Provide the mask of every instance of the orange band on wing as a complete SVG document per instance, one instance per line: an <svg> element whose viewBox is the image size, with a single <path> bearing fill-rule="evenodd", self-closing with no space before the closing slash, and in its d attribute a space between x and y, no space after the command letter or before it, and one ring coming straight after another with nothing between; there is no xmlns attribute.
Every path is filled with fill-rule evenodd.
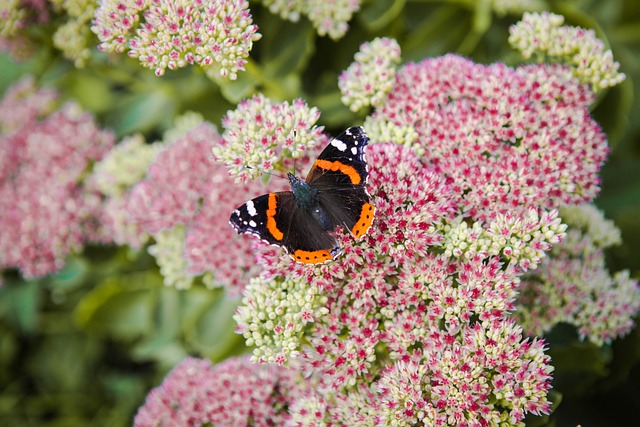
<svg viewBox="0 0 640 427"><path fill-rule="evenodd" d="M267 222L266 226L271 235L277 240L283 240L284 234L278 228L275 219L277 203L277 197L275 193L270 193L268 196L268 208L266 212L267 218Z"/></svg>
<svg viewBox="0 0 640 427"><path fill-rule="evenodd" d="M368 203L365 203L362 208L359 219L358 220L351 230L353 236L358 239L362 238L367 232L372 224L374 218L375 208L374 206Z"/></svg>
<svg viewBox="0 0 640 427"><path fill-rule="evenodd" d="M322 263L330 260L334 258L335 254L333 254L328 250L307 251L301 250L296 250L291 256L298 262L309 264L313 264Z"/></svg>
<svg viewBox="0 0 640 427"><path fill-rule="evenodd" d="M338 161L333 162L325 160L316 160L314 166L326 170L335 171L339 171L348 176L353 184L356 185L361 182L361 177L354 167L344 164Z"/></svg>

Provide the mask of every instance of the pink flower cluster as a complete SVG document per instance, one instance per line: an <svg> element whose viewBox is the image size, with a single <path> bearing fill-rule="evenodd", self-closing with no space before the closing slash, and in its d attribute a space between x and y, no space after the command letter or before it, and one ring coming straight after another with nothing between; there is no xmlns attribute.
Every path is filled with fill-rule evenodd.
<svg viewBox="0 0 640 427"><path fill-rule="evenodd" d="M129 222L136 225L131 231L142 230L156 239L156 244L151 250L158 259L162 272L170 272L174 277L165 274L165 283L187 288L194 277L208 273L207 283L211 285L225 285L232 295L239 293L256 269L249 241L238 236L228 223L230 212L246 200L264 192L264 186L256 181L235 187L233 193L227 190L234 183L226 168L212 159L211 149L220 142L220 136L213 126L203 121L172 141L157 155L149 167L146 177L138 182L129 190L123 207L127 213Z"/></svg>
<svg viewBox="0 0 640 427"><path fill-rule="evenodd" d="M340 75L338 83L342 96L341 101L355 112L366 106L378 107L385 100L388 93L394 86L396 68L400 61L401 48L395 39L388 38L376 38L370 42L362 43L359 50L355 55L355 61Z"/></svg>
<svg viewBox="0 0 640 427"><path fill-rule="evenodd" d="M267 172L277 171L286 172L291 170L293 165L292 159L299 158L327 142L322 132L323 127L315 125L320 116L319 110L298 98L290 102L275 103L260 93L239 103L236 109L228 112L221 122L225 130L222 140L213 150L214 157L227 166L231 174L235 175L240 182L245 182L250 178L255 178Z"/></svg>
<svg viewBox="0 0 640 427"><path fill-rule="evenodd" d="M587 86L577 84L564 67L536 65L513 69L500 64L485 66L451 55L404 66L397 72L393 89L364 125L380 130L366 151L370 169L369 188L377 216L368 235L358 243L345 233L340 234L343 255L330 264L310 267L291 263L278 249L266 248L258 257L264 271L248 285L236 316L239 331L254 348L253 359L260 362L286 364L295 359L308 377L320 384L319 395L304 398L324 416L324 421L348 424L399 425L520 425L526 413L549 413L548 393L552 370L543 340L528 340L510 317L523 273L535 268L566 233L555 209L564 203L592 200L598 190L598 172L608 152L605 136L589 114L588 105L595 99ZM404 135L409 139L386 141L378 135ZM313 421L298 413L302 423Z"/></svg>
<svg viewBox="0 0 640 427"><path fill-rule="evenodd" d="M6 0L0 3L0 51L5 51L10 53L12 57L19 60L24 59L31 54L31 42L28 30L30 26L45 23L49 21L49 13L48 2L45 0Z"/></svg>
<svg viewBox="0 0 640 427"><path fill-rule="evenodd" d="M524 13L522 20L510 27L509 43L521 52L524 58L530 58L533 54L542 55L552 60L570 64L574 75L580 82L591 85L592 90L596 92L619 84L626 78L625 74L618 72L620 64L614 60L612 51L608 49L603 41L598 39L594 30L562 25L564 21L564 16L546 12L539 13Z"/></svg>
<svg viewBox="0 0 640 427"><path fill-rule="evenodd" d="M19 268L25 277L35 277L54 272L62 267L67 254L82 247L87 240L98 238L97 220L100 216L100 200L86 189L82 178L90 165L104 156L113 147L114 137L111 133L98 128L90 115L82 111L79 106L70 103L38 121L50 107L54 94L48 90L37 91L30 80L20 83L8 92L0 106L1 115L0 154L0 268Z"/></svg>
<svg viewBox="0 0 640 427"><path fill-rule="evenodd" d="M230 359L213 367L207 359L186 358L169 373L161 385L150 392L145 403L139 410L134 420L134 427L200 426L207 424L230 427L251 425L262 426L273 426L282 425L288 419L286 408L304 388L304 382L297 373L291 370L278 367L252 364L246 357Z"/></svg>
<svg viewBox="0 0 640 427"><path fill-rule="evenodd" d="M598 171L608 152L604 135L587 110L594 97L587 87L572 80L565 67L531 66L512 69L500 64L485 66L452 55L403 66L396 75L394 87L366 123L379 131L366 151L370 172L368 187L377 213L368 235L357 243L345 230L337 231L343 253L332 263L310 266L290 262L280 248L264 247L256 254L261 272L248 283L235 317L239 331L253 349L252 361L294 366L314 387L299 391L288 403L289 417L283 425L449 425L474 426L521 425L526 414L544 414L550 411L548 396L552 371L543 340L529 339L511 317L523 274L535 268L566 235L566 225L561 223L556 209L565 203L591 200L598 191ZM224 151L233 154L225 163L232 170L243 167L247 158L258 166L262 160L255 147L273 147L285 134L288 148L298 133L297 120L288 120L282 131L277 127L283 114L269 107L267 125L257 126L245 117L258 117L264 99L256 98L226 118ZM269 158L271 169L290 153ZM380 135L404 135L408 140L384 140ZM162 165L163 171L180 162L174 161ZM195 171L199 164L193 159L189 163ZM216 233L204 230L208 238Z"/></svg>
<svg viewBox="0 0 640 427"><path fill-rule="evenodd" d="M284 364L296 356L306 374L324 384L320 393L327 419L344 422L345 407L356 408L358 414L376 413L375 426L393 420L411 424L424 417L437 425L448 419L477 426L507 417L515 424L520 423L526 413L548 413L550 404L546 399L551 369L542 341L528 341L505 314L512 309L520 270L500 263L500 258L484 253L465 259L437 254L444 239L443 224L454 220L458 212L457 195L441 176L428 169L411 149L395 144L372 144L367 151L370 168L369 190L376 206L376 219L369 235L359 243L343 233L341 244L344 252L335 262L311 268L285 260L277 249L266 249L259 258L264 267L262 274L250 283L237 313L238 329L254 347L254 360ZM411 396L394 381L405 381L416 388ZM370 398L361 399L353 387L370 389ZM399 377L407 368L417 372ZM502 396L497 404L489 396Z"/></svg>
<svg viewBox="0 0 640 427"><path fill-rule="evenodd" d="M268 7L271 12L278 14L283 18L296 22L300 19L300 15L306 15L316 29L319 35L323 36L327 35L333 39L337 40L343 37L349 29L348 23L351 19L354 13L360 9L360 0L334 0L330 1L318 0L264 0L264 4Z"/></svg>
<svg viewBox="0 0 640 427"><path fill-rule="evenodd" d="M458 204L465 214L476 220L487 220L501 213L522 211L534 207L553 209L564 203L581 203L593 199L599 190L598 172L608 153L606 137L590 114L588 107L594 98L587 85L579 85L562 66L534 65L512 69L502 64L480 65L454 54L405 65L397 74L395 85L383 106L370 117L369 123L388 123L397 127L412 126L418 134L417 143L424 149L426 161L439 173L445 176L459 195Z"/></svg>
<svg viewBox="0 0 640 427"><path fill-rule="evenodd" d="M235 79L238 71L243 70L252 46L261 36L253 22L246 0L104 0L96 11L92 29L101 41L99 48L105 51L128 52L129 56L139 59L141 65L155 70L157 76L163 75L167 68L171 70L196 64L204 68L210 77L220 76Z"/></svg>
<svg viewBox="0 0 640 427"><path fill-rule="evenodd" d="M640 287L637 280L631 278L627 270L611 274L606 268L604 250L611 245L620 243L620 231L592 205L562 206L561 214L570 227L565 240L554 247L539 268L526 274L523 278L516 317L530 335L543 335L560 323L567 323L575 326L581 339L586 339L600 346L630 332L634 325L634 319L640 310Z"/></svg>

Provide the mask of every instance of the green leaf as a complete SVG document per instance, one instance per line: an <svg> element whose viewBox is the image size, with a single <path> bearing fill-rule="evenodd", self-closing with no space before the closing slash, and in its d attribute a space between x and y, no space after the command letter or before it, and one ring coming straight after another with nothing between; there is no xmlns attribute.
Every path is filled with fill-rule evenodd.
<svg viewBox="0 0 640 427"><path fill-rule="evenodd" d="M21 331L29 334L35 332L39 326L42 286L41 281L37 280L24 281L18 280L9 280L5 279L6 283L0 289L0 318L4 319Z"/></svg>
<svg viewBox="0 0 640 427"><path fill-rule="evenodd" d="M176 113L177 109L177 100L167 92L162 90L156 90L152 91L143 91L125 98L107 114L106 120L110 127L114 129L119 136L127 135L138 132L147 132L155 128L161 127L165 123L172 120Z"/></svg>
<svg viewBox="0 0 640 427"><path fill-rule="evenodd" d="M314 51L315 30L307 19L302 19L297 22L286 21L274 15L270 15L260 26L264 36L260 41L260 62L263 68L265 78L275 84L278 79L291 74L296 74L305 67Z"/></svg>
<svg viewBox="0 0 640 427"><path fill-rule="evenodd" d="M247 72L239 72L236 80L230 80L226 78L215 78L220 88L220 91L227 102L234 104L238 104L241 100L250 96L255 92L257 87L256 80ZM251 65L247 64L247 68Z"/></svg>
<svg viewBox="0 0 640 427"><path fill-rule="evenodd" d="M554 388L560 390L567 395L581 395L586 391L594 387L596 383L608 374L608 370L607 366L611 358L610 352L605 348L600 348L588 342L575 342L571 344L559 345L551 345L548 353L551 357L553 366L555 367L554 376Z"/></svg>
<svg viewBox="0 0 640 427"><path fill-rule="evenodd" d="M78 304L73 314L76 323L89 331L110 336L117 339L130 340L146 334L152 330L154 309L157 298L157 290L162 284L157 274L146 272L114 276L107 278L86 295Z"/></svg>
<svg viewBox="0 0 640 427"><path fill-rule="evenodd" d="M224 359L238 347L244 348L242 344L244 340L241 336L235 333L236 323L233 319L237 303L227 298L222 289L210 290L200 288L200 292L189 294L190 303L184 319L184 333L188 344L215 361Z"/></svg>
<svg viewBox="0 0 640 427"><path fill-rule="evenodd" d="M405 7L405 0L380 0L372 2L367 2L357 16L358 21L370 31L375 32L380 30L391 23L395 19L398 17Z"/></svg>

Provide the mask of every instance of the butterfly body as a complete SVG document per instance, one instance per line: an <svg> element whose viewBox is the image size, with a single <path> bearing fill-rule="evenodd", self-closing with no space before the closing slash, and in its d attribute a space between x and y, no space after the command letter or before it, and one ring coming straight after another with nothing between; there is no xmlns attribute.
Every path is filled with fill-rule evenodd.
<svg viewBox="0 0 640 427"><path fill-rule="evenodd" d="M268 243L283 247L298 262L313 264L330 261L341 252L335 236L335 227L342 226L349 230L356 239L362 238L368 231L372 223L375 211L366 188L368 170L364 150L369 141L362 127L351 127L331 142L318 157L304 181L288 173L291 191L269 193L253 199L236 209L230 217L230 224L241 234L254 234Z"/></svg>

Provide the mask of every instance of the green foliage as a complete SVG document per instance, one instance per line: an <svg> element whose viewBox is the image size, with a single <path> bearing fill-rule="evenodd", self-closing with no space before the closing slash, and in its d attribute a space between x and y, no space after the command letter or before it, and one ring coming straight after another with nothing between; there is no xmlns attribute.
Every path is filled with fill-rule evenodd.
<svg viewBox="0 0 640 427"><path fill-rule="evenodd" d="M227 298L222 290L210 290L199 284L185 291L165 287L153 261L143 251L137 252L109 247L94 247L70 258L62 272L39 280L25 280L13 271L5 272L4 285L0 290L0 425L23 426L128 426L149 389L157 384L171 367L189 353L218 361L246 351L241 336L234 333L233 315L237 302ZM345 37L337 41L319 37L305 16L296 24L282 19L252 1L251 11L264 37L256 43L249 62L236 81L212 81L195 67L168 72L161 79L124 55L108 56L94 51L85 68L78 69L44 40L31 60L16 64L5 55L0 55L0 92L24 74L34 74L40 82L58 88L66 99L75 99L120 137L141 131L152 141L165 131L175 117L191 109L218 125L225 112L244 98L259 92L278 100L302 98L323 112L319 123L334 131L363 121L341 103L337 83L340 73L348 66L361 43L382 35L398 39L405 63L456 51L483 63L502 61L515 66L521 60L507 44L508 29L520 16L494 14L484 2L370 0L356 14ZM628 78L623 84L601 94L592 112L609 136L612 153L602 173L602 196L595 202L621 228L624 244L610 251L610 269L630 268L634 277L640 276L640 112L640 16L640 3L635 0L548 1L550 11L565 15L567 24L593 28L607 42ZM556 369L553 396L558 410L549 417L531 417L528 425L597 426L640 423L635 406L640 398L640 334L637 328L631 335L601 349L578 341L575 331L559 327L550 336L550 353Z"/></svg>

